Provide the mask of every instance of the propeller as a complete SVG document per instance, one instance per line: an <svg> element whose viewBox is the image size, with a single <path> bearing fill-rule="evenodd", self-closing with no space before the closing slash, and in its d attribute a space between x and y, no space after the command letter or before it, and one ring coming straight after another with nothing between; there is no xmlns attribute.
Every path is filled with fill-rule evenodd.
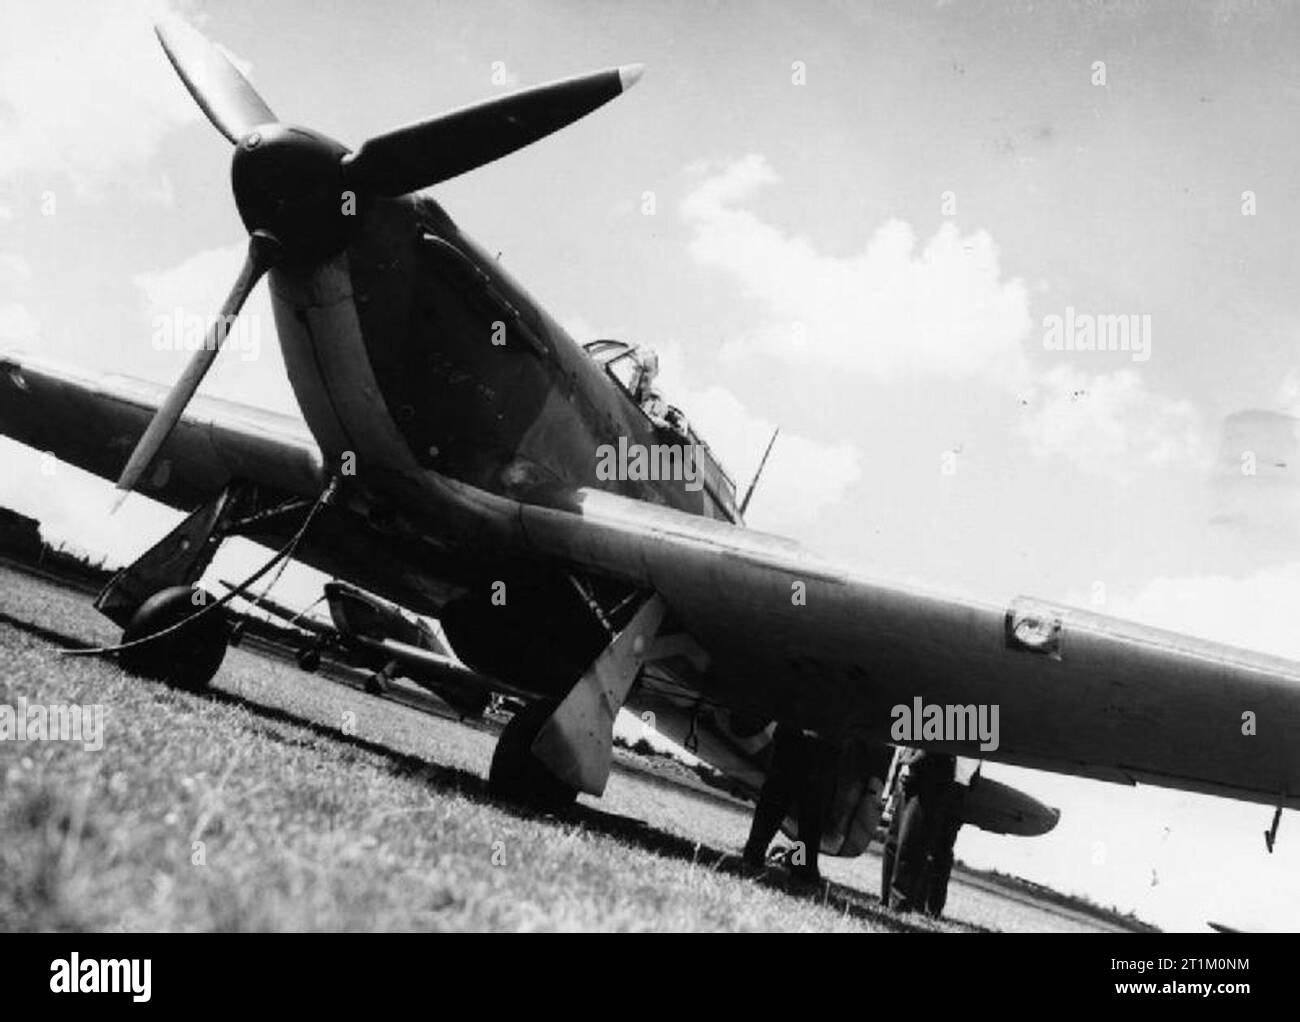
<svg viewBox="0 0 1300 1022"><path fill-rule="evenodd" d="M154 461L215 359L235 319L261 277L279 263L309 265L346 248L360 217L346 214L345 192L357 198L352 213L373 197L395 197L439 183L503 157L572 123L624 92L641 77L643 65L631 64L518 92L384 133L366 141L354 152L320 132L281 123L247 79L220 49L184 20L173 17L154 28L166 56L206 117L235 146L230 177L236 205L250 238L245 262L213 326L141 436L116 484L124 495L134 489Z"/></svg>

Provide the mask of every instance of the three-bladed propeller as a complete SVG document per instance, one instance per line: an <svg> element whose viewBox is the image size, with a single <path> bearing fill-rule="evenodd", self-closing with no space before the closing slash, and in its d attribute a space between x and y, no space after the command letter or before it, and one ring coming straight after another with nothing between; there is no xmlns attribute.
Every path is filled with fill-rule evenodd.
<svg viewBox="0 0 1300 1022"><path fill-rule="evenodd" d="M630 88L641 77L642 65L629 65L518 92L367 139L354 153L321 133L281 123L234 64L196 29L178 18L156 26L156 33L170 62L210 122L236 146L232 162L232 188L239 213L251 237L245 263L213 326L139 440L116 485L125 493L134 489L166 441L217 355L238 313L262 275L279 263L311 264L344 249L359 217L349 214L348 192L359 210L370 197L396 197L441 182L505 156L577 120Z"/></svg>

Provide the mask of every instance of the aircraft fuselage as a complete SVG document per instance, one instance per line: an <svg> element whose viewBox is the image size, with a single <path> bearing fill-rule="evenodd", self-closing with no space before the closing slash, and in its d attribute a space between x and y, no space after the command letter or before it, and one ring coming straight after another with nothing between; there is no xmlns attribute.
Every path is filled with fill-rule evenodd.
<svg viewBox="0 0 1300 1022"><path fill-rule="evenodd" d="M416 196L375 202L361 212L363 221L345 252L308 269L283 268L272 273L276 321L285 359L301 408L330 465L364 485L370 472L433 472L488 493L523 502L563 506L578 487L596 487L694 513L735 519L735 510L707 488L690 488L680 480L600 479L596 469L602 444L656 445L672 441L511 277L458 228L433 199Z"/></svg>

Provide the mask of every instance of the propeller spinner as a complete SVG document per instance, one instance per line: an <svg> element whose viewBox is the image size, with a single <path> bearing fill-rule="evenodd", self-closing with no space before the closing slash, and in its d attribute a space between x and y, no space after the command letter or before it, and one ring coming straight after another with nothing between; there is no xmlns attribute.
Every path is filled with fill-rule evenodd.
<svg viewBox="0 0 1300 1022"><path fill-rule="evenodd" d="M177 18L158 25L155 31L169 60L208 120L236 147L232 162L232 184L236 205L250 236L245 263L211 329L137 443L116 485L125 494L135 488L161 449L215 359L234 320L262 275L281 262L312 263L344 249L359 217L344 215L345 193L352 192L358 209L369 197L394 197L433 185L493 161L542 138L586 115L632 86L642 74L642 65L629 65L533 88L394 130L365 141L354 154L339 142L309 129L283 124L229 58L191 25Z"/></svg>

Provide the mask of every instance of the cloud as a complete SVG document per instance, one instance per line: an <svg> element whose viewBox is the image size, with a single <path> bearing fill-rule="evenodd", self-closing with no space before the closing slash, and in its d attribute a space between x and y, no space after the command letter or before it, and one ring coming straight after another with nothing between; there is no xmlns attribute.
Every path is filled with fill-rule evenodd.
<svg viewBox="0 0 1300 1022"><path fill-rule="evenodd" d="M861 476L860 451L850 443L826 443L794 433L782 432L767 464L747 521L754 528L786 535L805 533L828 508L840 502ZM661 388L666 400L683 407L692 425L732 474L741 498L759 464L763 452L776 424L750 411L743 400L728 388L717 385L700 386L693 380L690 361L680 343L659 345Z"/></svg>
<svg viewBox="0 0 1300 1022"><path fill-rule="evenodd" d="M1108 614L1216 642L1249 649L1300 661L1300 631L1295 626L1295 608L1300 605L1300 562L1272 566L1240 578L1218 575L1156 578L1131 598L1112 596L1105 610Z"/></svg>
<svg viewBox="0 0 1300 1022"><path fill-rule="evenodd" d="M697 181L680 206L690 230L689 253L699 265L725 273L745 298L756 319L724 344L721 358L728 366L779 359L793 372L847 370L889 385L908 372L946 379L976 379L981 387L1029 399L1031 410L1017 431L1036 457L1066 459L1078 470L1122 479L1156 467L1189 466L1201 471L1207 464L1203 425L1193 404L1149 391L1143 378L1131 370L1098 374L1055 364L1044 370L1036 345L1024 345L1032 335L1028 290L1020 279L1003 277L997 245L985 230L964 234L949 220L922 246L912 226L893 218L880 225L858 253L843 257L820 252L813 242L766 222L747 205L780 179L762 156L751 154L722 167L699 163L687 170Z"/></svg>
<svg viewBox="0 0 1300 1022"><path fill-rule="evenodd" d="M1032 411L1019 422L1019 432L1037 456L1047 459L1066 459L1087 472L1126 478L1145 470L1182 466L1205 472L1209 465L1208 448L1197 413L1189 401L1164 397L1149 391L1135 370L1128 369L1106 374L1089 374L1070 367L1057 366L1040 375L1025 397Z"/></svg>
<svg viewBox="0 0 1300 1022"><path fill-rule="evenodd" d="M850 443L825 443L790 432L783 432L773 449L746 523L755 528L784 535L807 533L826 509L841 501L861 476L860 451ZM659 356L658 385L665 400L683 410L694 430L708 445L736 484L738 502L752 479L776 423L750 411L745 401L728 387L700 382L700 363L681 342L671 340L651 345ZM606 324L601 326L576 313L560 319L566 331L580 344L599 338L625 337L629 331Z"/></svg>
<svg viewBox="0 0 1300 1022"><path fill-rule="evenodd" d="M761 155L749 155L701 180L682 202L681 211L693 231L688 250L696 262L727 274L753 303L763 323L729 345L728 357L741 357L753 346L792 362L814 362L861 371L883 378L911 369L957 374L983 373L1020 360L1020 343L1030 329L1027 293L1022 281L1002 279L997 249L988 233L981 231L963 236L954 224L946 223L918 250L916 232L903 221L890 220L880 226L857 254L844 258L823 254L808 239L789 235L740 205L779 179Z"/></svg>
<svg viewBox="0 0 1300 1022"><path fill-rule="evenodd" d="M152 32L152 23L170 8L163 0L121 0L89 4L66 0L0 4L0 180L30 174L68 178L78 196L93 195L124 168L141 166L152 156L166 131L202 116L175 77Z"/></svg>

